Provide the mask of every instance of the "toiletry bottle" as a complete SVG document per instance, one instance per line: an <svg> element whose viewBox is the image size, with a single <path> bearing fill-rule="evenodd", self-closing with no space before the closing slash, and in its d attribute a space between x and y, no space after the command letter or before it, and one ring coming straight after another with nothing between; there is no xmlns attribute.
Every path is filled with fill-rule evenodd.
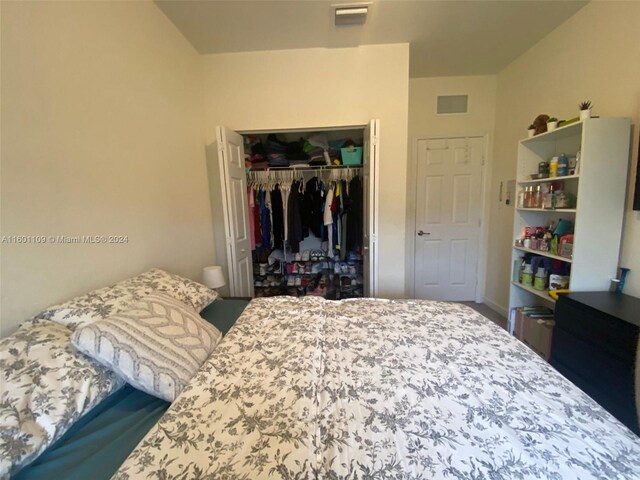
<svg viewBox="0 0 640 480"><path fill-rule="evenodd" d="M540 184L538 184L536 188L535 192L533 195L532 208L541 208L542 206L542 189Z"/></svg>
<svg viewBox="0 0 640 480"><path fill-rule="evenodd" d="M552 157L552 158L549 165L549 177L553 178L558 176L558 157Z"/></svg>
<svg viewBox="0 0 640 480"><path fill-rule="evenodd" d="M543 161L538 164L538 174L541 175L547 175L549 166L547 162Z"/></svg>
<svg viewBox="0 0 640 480"><path fill-rule="evenodd" d="M527 286L532 286L533 280L533 272L530 264L525 264L522 274L522 285Z"/></svg>
<svg viewBox="0 0 640 480"><path fill-rule="evenodd" d="M548 190L543 196L543 208L547 209L551 209L552 207L552 202L554 191L554 187L552 183L548 185Z"/></svg>
<svg viewBox="0 0 640 480"><path fill-rule="evenodd" d="M545 290L546 286L546 282L547 276L544 267L539 267L537 270L534 281L534 288L537 290Z"/></svg>
<svg viewBox="0 0 640 480"><path fill-rule="evenodd" d="M558 159L557 168L557 175L558 177L567 176L568 174L568 165L569 163L568 158L563 152Z"/></svg>
<svg viewBox="0 0 640 480"><path fill-rule="evenodd" d="M532 194L532 186L527 186L525 187L524 196L524 208L531 208Z"/></svg>

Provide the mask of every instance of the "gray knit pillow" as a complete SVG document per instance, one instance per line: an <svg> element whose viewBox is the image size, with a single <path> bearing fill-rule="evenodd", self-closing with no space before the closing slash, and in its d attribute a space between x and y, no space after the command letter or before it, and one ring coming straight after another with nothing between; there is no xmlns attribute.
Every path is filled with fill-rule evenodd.
<svg viewBox="0 0 640 480"><path fill-rule="evenodd" d="M78 328L70 339L77 349L114 371L133 386L150 394L171 402L175 399L215 348L221 339L221 332L201 318L194 309L165 294L153 293L115 315Z"/></svg>

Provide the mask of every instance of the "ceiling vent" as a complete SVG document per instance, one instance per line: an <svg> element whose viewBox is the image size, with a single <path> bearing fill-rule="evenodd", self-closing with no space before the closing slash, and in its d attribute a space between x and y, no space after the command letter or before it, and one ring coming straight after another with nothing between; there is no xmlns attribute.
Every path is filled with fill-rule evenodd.
<svg viewBox="0 0 640 480"><path fill-rule="evenodd" d="M357 25L364 24L366 21L369 3L358 3L356 4L343 4L333 5L335 18L334 20L336 26L351 25Z"/></svg>
<svg viewBox="0 0 640 480"><path fill-rule="evenodd" d="M468 95L445 95L437 97L437 115L463 114L468 113Z"/></svg>

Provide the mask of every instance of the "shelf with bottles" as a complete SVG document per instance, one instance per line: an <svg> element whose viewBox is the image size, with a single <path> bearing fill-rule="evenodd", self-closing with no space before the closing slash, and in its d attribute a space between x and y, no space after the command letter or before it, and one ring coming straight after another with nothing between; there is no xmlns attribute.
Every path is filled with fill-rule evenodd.
<svg viewBox="0 0 640 480"><path fill-rule="evenodd" d="M524 210L539 211L553 210L558 211L575 212L576 210L578 191L578 181L565 181L563 176L551 179L547 179L543 182L529 183L522 184L516 199L516 208L520 211Z"/></svg>
<svg viewBox="0 0 640 480"><path fill-rule="evenodd" d="M511 284L525 291L533 294L550 302L556 302L549 294L549 290L556 290L567 289L570 283L571 267L570 263L564 263L563 260L557 260L532 254L519 257L514 261Z"/></svg>
<svg viewBox="0 0 640 480"><path fill-rule="evenodd" d="M552 209L542 208L531 208L517 207L516 210L524 212L546 212L553 213L551 212L564 213L575 213L578 211L574 208Z"/></svg>
<svg viewBox="0 0 640 480"><path fill-rule="evenodd" d="M570 130L571 135L561 135L553 133L539 135L545 137L547 141L521 141L518 152L518 163L517 174L518 184L524 187L531 186L535 188L539 185L560 181L566 182L567 188L576 195L581 172L582 146L582 127Z"/></svg>
<svg viewBox="0 0 640 480"><path fill-rule="evenodd" d="M560 177L552 177L554 178L549 177L530 179L521 179L516 182L520 185L525 185L532 184L543 183L562 180L562 181L569 180L578 180L581 176L578 174L569 175Z"/></svg>
<svg viewBox="0 0 640 480"><path fill-rule="evenodd" d="M542 225L524 225L518 235L514 242L514 249L527 254L540 256L555 260L559 260L568 263L572 262L574 238L574 221L563 219L559 219L546 226Z"/></svg>
<svg viewBox="0 0 640 480"><path fill-rule="evenodd" d="M513 246L514 249L524 253L528 253L541 256L546 257L564 262L571 263L572 259L558 255L552 254L546 251L537 250L518 246Z"/></svg>
<svg viewBox="0 0 640 480"><path fill-rule="evenodd" d="M512 281L511 284L530 293L551 303L555 303L557 301L549 295L549 290L545 289L546 290L538 290L530 286L526 286L520 283Z"/></svg>
<svg viewBox="0 0 640 480"><path fill-rule="evenodd" d="M558 290L564 287L574 291L600 291L608 289L611 275L618 263L628 166L631 121L624 118L592 118L520 141L518 145L516 176L517 184L513 224L512 265L515 271L526 256L528 262L533 258L552 263L548 281L562 277L561 286L547 286L539 290L528 280L523 284L518 276L509 278L509 308L539 305L553 307L553 301L546 289ZM548 226L552 221L557 225L560 220L573 222L573 229L558 235L555 252L548 243L541 246L531 242L524 246L524 229L528 226ZM518 204L519 190L533 187L534 195L540 185L540 197L551 182L562 182L562 191L569 193L569 203L551 204L543 197L540 203L524 206L524 199ZM569 159L575 157L575 171L571 171L573 160L563 177L564 168L558 173L555 165L553 173L547 165L554 159L559 160L563 153ZM574 235L563 240L564 251L558 251L560 239L566 235ZM531 266L531 273L535 278L535 272Z"/></svg>

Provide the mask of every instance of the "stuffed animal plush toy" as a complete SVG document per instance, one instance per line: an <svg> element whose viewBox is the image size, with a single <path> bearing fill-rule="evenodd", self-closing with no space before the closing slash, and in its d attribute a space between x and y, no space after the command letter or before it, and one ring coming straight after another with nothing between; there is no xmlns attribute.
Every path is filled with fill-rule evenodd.
<svg viewBox="0 0 640 480"><path fill-rule="evenodd" d="M534 135L539 135L539 134L547 132L547 121L548 121L550 117L548 115L544 114L539 114L533 122L533 127L534 125L535 129Z"/></svg>

